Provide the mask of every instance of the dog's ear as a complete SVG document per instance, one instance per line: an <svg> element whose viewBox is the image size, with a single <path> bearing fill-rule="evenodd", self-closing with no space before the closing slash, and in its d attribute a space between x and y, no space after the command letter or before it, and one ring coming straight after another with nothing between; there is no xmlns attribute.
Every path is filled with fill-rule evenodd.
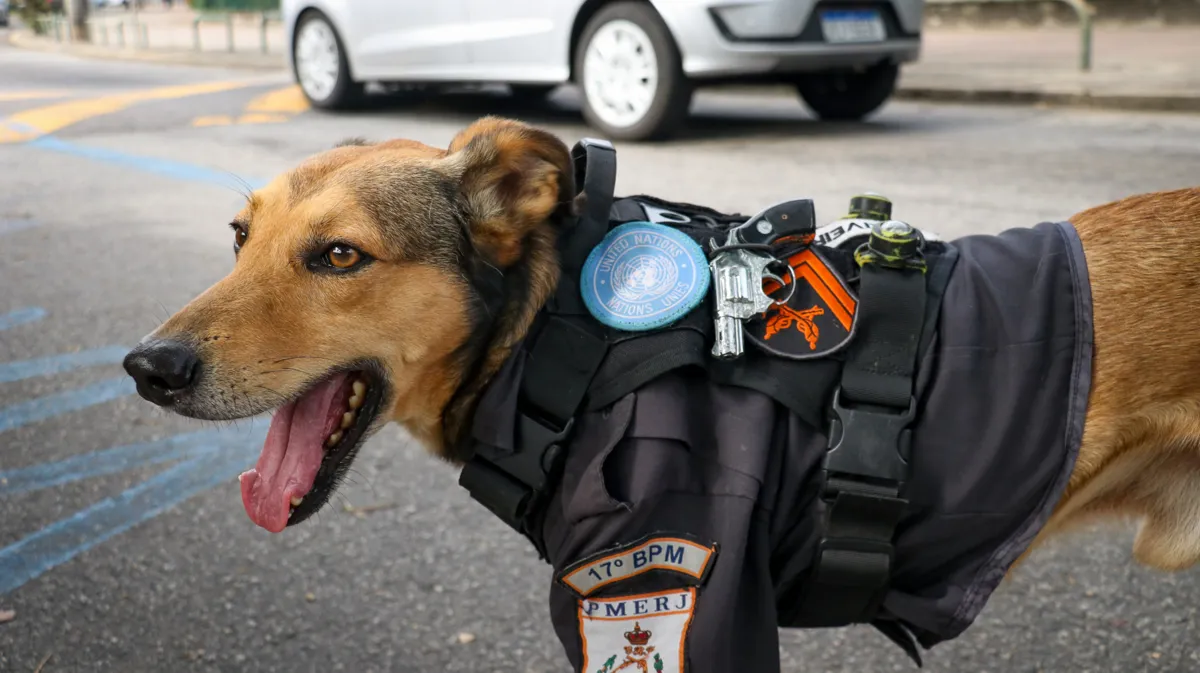
<svg viewBox="0 0 1200 673"><path fill-rule="evenodd" d="M446 158L441 162L447 174L457 181L473 244L495 264L503 269L520 258L525 242L533 231L553 218L571 212L575 186L570 154L565 144L553 134L516 121L487 117L476 122L456 136L450 144Z"/></svg>

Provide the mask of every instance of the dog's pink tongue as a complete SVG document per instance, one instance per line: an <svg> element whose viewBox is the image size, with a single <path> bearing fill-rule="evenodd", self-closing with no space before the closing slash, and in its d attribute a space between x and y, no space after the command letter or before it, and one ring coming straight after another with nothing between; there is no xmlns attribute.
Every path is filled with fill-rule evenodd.
<svg viewBox="0 0 1200 673"><path fill-rule="evenodd" d="M291 497L302 497L310 491L324 455L324 442L342 418L347 375L339 374L320 384L302 398L278 409L272 419L262 452L256 466L239 477L244 507L254 523L273 533L281 532L287 526Z"/></svg>

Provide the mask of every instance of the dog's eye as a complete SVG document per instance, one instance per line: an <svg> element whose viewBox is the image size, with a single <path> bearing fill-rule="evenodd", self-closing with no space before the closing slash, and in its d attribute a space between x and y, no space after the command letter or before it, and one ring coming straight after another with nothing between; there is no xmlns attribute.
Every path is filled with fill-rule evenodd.
<svg viewBox="0 0 1200 673"><path fill-rule="evenodd" d="M338 269L350 269L357 265L363 260L363 256L360 252L353 248L348 246L339 244L333 246L326 251L324 258L327 264Z"/></svg>
<svg viewBox="0 0 1200 673"><path fill-rule="evenodd" d="M234 248L235 252L239 251L245 243L248 237L247 232L243 229L239 228L235 228L235 241Z"/></svg>

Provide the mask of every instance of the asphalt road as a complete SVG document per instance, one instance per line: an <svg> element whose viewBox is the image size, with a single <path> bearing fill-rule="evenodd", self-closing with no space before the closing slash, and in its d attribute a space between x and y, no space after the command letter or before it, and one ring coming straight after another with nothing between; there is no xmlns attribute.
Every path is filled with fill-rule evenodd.
<svg viewBox="0 0 1200 673"><path fill-rule="evenodd" d="M498 97L468 96L411 106L394 101L365 113L337 116L302 110L282 76L69 59L0 47L0 173L0 611L16 612L0 629L0 671L159 673L236 672L566 671L565 660L545 618L549 574L522 541L457 488L456 474L389 429L369 442L340 501L307 524L274 537L251 525L240 505L236 475L257 457L262 425L217 426L172 417L135 398L118 365L125 348L231 268L228 220L240 205L239 182L253 185L348 136L407 137L444 146L456 131L484 112L513 115L547 126L570 143L587 134L568 96L544 107L517 107ZM818 125L786 97L702 95L688 136L665 146L619 145L619 189L747 211L790 196L812 195L823 220L840 215L850 194L869 188L892 196L899 217L948 235L1028 225L1133 193L1192 185L1200 178L1200 118L1037 109L893 104L868 124ZM974 628L961 638L928 653L926 670L937 673L1200 671L1200 571L1162 576L1131 564L1129 528L1090 531L1043 550L996 595ZM781 650L788 673L915 671L893 646L867 628L784 633Z"/></svg>

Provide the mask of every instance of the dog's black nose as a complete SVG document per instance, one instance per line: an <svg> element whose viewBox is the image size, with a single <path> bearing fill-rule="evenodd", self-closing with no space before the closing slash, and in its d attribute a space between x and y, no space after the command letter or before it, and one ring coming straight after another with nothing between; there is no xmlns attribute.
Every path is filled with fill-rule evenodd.
<svg viewBox="0 0 1200 673"><path fill-rule="evenodd" d="M124 358L123 365L128 374L135 380L139 395L149 401L161 406L168 406L182 393L188 390L194 382L200 361L192 347L174 340L151 340L138 345Z"/></svg>

